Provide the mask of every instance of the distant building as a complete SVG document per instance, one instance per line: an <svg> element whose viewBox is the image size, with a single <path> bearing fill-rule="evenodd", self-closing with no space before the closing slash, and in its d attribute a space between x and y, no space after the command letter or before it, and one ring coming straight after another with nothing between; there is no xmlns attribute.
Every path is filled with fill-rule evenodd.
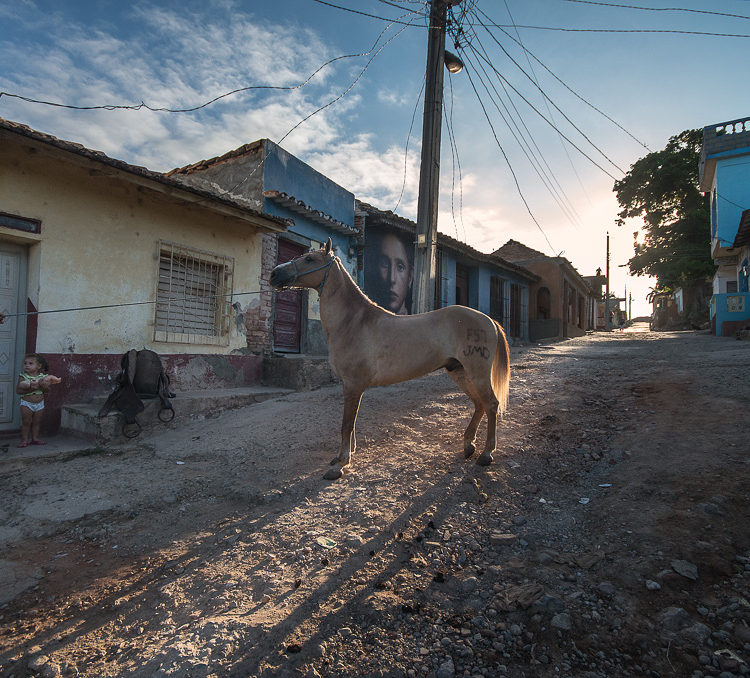
<svg viewBox="0 0 750 678"><path fill-rule="evenodd" d="M737 331L750 327L750 293L748 289L750 250L750 148L750 117L705 127L703 131L703 143L699 170L700 188L705 193L710 193L711 217L711 255L717 267L713 280L713 292L710 309L712 331L718 336L732 336Z"/></svg>
<svg viewBox="0 0 750 678"><path fill-rule="evenodd" d="M607 329L606 322L607 305L605 299L606 282L607 280L606 276L601 272L601 268L598 268L595 275L591 276L582 276L590 288L593 301L593 317L591 323L592 329L603 331Z"/></svg>
<svg viewBox="0 0 750 678"><path fill-rule="evenodd" d="M596 298L587 282L565 257L551 257L514 240L510 240L492 254L518 265L535 274L539 279L532 284L530 290L529 326L530 340L535 341L550 338L563 338L581 336L588 330L596 328Z"/></svg>

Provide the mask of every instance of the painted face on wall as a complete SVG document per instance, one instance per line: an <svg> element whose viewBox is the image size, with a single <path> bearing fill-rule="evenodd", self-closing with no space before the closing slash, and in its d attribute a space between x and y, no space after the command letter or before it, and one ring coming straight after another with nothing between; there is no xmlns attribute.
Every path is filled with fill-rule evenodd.
<svg viewBox="0 0 750 678"><path fill-rule="evenodd" d="M378 256L378 270L383 289L386 293L385 304L386 308L394 313L400 315L409 313L406 303L407 298L412 282L412 270L404 242L393 234L385 234L382 239L380 252Z"/></svg>

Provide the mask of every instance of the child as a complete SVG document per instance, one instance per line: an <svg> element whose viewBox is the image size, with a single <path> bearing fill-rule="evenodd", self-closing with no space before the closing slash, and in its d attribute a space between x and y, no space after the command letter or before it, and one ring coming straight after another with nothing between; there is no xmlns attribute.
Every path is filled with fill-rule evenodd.
<svg viewBox="0 0 750 678"><path fill-rule="evenodd" d="M46 361L42 356L33 353L25 355L23 362L23 371L19 376L16 392L21 395L22 435L22 441L18 447L25 448L30 444L35 445L43 445L47 443L38 439L39 430L44 406L44 397L51 385L61 383L61 379L53 375L47 374L49 368Z"/></svg>

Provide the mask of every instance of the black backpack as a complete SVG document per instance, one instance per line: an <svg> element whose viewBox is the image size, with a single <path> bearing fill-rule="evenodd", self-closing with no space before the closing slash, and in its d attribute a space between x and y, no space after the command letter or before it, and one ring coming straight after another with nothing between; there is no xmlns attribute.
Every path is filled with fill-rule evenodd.
<svg viewBox="0 0 750 678"><path fill-rule="evenodd" d="M141 427L135 416L146 408L141 399L152 399L158 397L161 401L161 408L158 414L159 421L167 423L174 419L175 413L169 398L174 398L175 394L169 391L169 379L158 354L148 349L137 351L132 349L123 355L121 361L121 371L116 380L116 387L98 413L99 417L106 416L113 407L123 414L124 420L122 432L126 438L135 438L141 433Z"/></svg>

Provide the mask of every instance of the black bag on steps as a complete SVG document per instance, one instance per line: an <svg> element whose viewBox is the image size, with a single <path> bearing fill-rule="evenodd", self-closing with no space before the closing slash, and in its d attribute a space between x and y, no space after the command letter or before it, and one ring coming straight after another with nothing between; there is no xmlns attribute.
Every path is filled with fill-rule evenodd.
<svg viewBox="0 0 750 678"><path fill-rule="evenodd" d="M170 399L176 397L169 389L169 379L158 354L148 349L144 349L140 351L130 350L123 355L121 361L121 371L116 380L116 387L98 413L100 417L106 416L113 407L123 414L124 420L122 432L125 437L134 438L140 434L141 427L136 418L137 414L146 409L141 399L152 399L158 397L161 401L161 408L157 416L164 424L170 421L176 416Z"/></svg>

